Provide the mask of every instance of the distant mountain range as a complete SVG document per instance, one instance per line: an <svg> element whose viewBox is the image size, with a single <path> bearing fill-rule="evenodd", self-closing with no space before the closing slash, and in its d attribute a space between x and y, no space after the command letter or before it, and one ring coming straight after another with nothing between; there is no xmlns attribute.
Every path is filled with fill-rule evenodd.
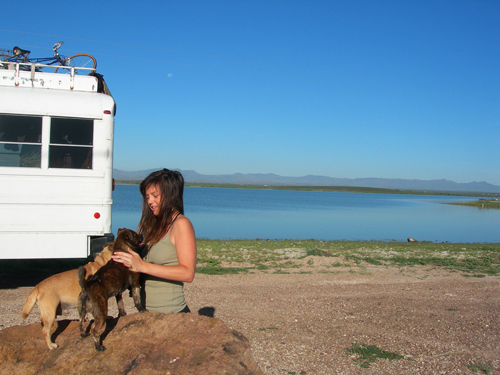
<svg viewBox="0 0 500 375"><path fill-rule="evenodd" d="M359 178L353 179L311 175L300 177L291 177L281 176L274 174L243 174L239 173L222 175L203 175L191 170L180 170L184 177L186 182L197 183L229 184L244 185L264 185L287 186L339 186L362 187L408 190L459 192L500 193L500 186L490 184L486 182L480 182L458 183L445 179L437 180L433 180L370 178ZM154 171L159 169L152 169L137 171L126 171L113 169L113 177L117 180L141 180Z"/></svg>

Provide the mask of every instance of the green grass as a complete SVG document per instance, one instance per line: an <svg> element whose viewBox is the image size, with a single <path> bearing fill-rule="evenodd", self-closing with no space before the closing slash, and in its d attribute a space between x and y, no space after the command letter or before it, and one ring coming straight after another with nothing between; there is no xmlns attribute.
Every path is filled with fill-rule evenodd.
<svg viewBox="0 0 500 375"><path fill-rule="evenodd" d="M465 276L473 277L500 276L500 243L445 243L415 242L343 241L289 240L216 240L198 239L198 272L212 274L245 273L251 270L272 273L289 273L302 271L324 270L343 267L362 268L373 266L408 268L420 266L444 269L459 272Z"/></svg>
<svg viewBox="0 0 500 375"><path fill-rule="evenodd" d="M212 275L218 275L235 274L248 273L249 269L250 268L236 267L220 267L200 266L202 267L197 267L196 272L196 273Z"/></svg>
<svg viewBox="0 0 500 375"><path fill-rule="evenodd" d="M197 265L197 273L213 275L244 274L249 272L280 273L328 272L332 273L345 272L366 272L371 267L394 267L407 270L416 267L423 267L453 271L469 277L500 276L500 243L456 243L408 242L350 241L285 240L217 240L197 239L198 254ZM3 260L0 264L0 274L6 275L20 273L28 275L34 273L47 276L70 269L74 269L87 263L89 259L52 260Z"/></svg>
<svg viewBox="0 0 500 375"><path fill-rule="evenodd" d="M265 328L260 328L257 330L262 331L277 330L279 329L276 327L267 327Z"/></svg>
<svg viewBox="0 0 500 375"><path fill-rule="evenodd" d="M394 360L403 359L404 356L396 353L392 353L381 349L374 345L358 344L353 343L351 347L346 349L349 353L354 354L358 356L354 361L359 362L362 368L367 368L378 359L385 359Z"/></svg>
<svg viewBox="0 0 500 375"><path fill-rule="evenodd" d="M472 371L475 372L479 372L485 374L489 374L492 372L493 368L492 366L486 365L481 363L479 364L474 364L466 366Z"/></svg>

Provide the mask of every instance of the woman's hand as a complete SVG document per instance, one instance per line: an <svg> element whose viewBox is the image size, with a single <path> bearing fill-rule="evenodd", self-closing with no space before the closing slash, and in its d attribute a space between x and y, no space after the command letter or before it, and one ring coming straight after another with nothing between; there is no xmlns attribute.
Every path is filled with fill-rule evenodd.
<svg viewBox="0 0 500 375"><path fill-rule="evenodd" d="M146 262L142 260L139 254L127 248L128 253L122 252L117 252L112 255L113 260L126 266L130 271L137 272L142 272L141 270L143 269Z"/></svg>

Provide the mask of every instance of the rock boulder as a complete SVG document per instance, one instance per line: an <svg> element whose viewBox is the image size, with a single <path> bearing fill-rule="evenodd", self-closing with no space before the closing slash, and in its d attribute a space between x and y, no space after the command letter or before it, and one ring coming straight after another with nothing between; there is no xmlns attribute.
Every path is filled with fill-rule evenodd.
<svg viewBox="0 0 500 375"><path fill-rule="evenodd" d="M184 314L137 313L118 318L108 318L103 344L107 349L103 352L95 352L92 336L81 338L78 321L64 320L58 322L58 326L52 336L53 340L60 345L58 349L48 350L39 324L13 327L0 331L0 374L96 374L172 374L228 374L263 375L253 358L248 341L242 334L227 327L218 319L192 313Z"/></svg>

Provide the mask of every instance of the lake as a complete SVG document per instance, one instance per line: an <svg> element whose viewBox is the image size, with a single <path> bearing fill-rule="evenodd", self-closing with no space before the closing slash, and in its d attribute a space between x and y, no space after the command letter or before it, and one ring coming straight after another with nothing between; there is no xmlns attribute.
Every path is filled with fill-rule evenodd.
<svg viewBox="0 0 500 375"><path fill-rule="evenodd" d="M406 241L409 236L420 241L464 243L471 242L500 242L500 210L442 204L446 202L457 202L478 199L470 197L351 193L272 190L186 187L184 194L185 215L193 222L197 238L220 239L293 239ZM121 227L136 229L141 213L139 185L117 185L113 195L113 234Z"/></svg>

